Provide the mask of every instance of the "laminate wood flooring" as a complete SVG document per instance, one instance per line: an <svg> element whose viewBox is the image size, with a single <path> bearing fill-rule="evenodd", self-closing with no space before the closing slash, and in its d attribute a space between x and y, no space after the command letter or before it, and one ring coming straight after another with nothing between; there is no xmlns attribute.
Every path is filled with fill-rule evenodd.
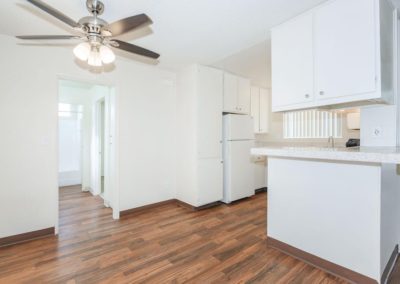
<svg viewBox="0 0 400 284"><path fill-rule="evenodd" d="M223 205L208 209L194 212L174 204L167 204L152 210L124 217L119 220L113 220L111 209L103 207L103 199L81 191L79 187L65 187L60 190L60 227L58 236L34 240L26 243L0 248L0 283L114 283L288 283L344 283L346 282L298 260L266 246L266 193L261 193L251 198L229 205Z"/></svg>

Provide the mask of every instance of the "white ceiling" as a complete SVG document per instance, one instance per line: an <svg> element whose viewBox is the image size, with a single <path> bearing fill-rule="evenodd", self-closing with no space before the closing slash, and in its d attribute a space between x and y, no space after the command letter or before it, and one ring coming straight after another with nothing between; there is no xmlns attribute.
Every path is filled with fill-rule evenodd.
<svg viewBox="0 0 400 284"><path fill-rule="evenodd" d="M147 29L125 35L123 39L161 53L160 66L165 68L174 69L196 62L206 64L210 64L235 53L265 41L269 36L269 29L274 26L326 0L116 0L104 0L106 8L103 18L109 22L140 13L146 13L153 19L152 34ZM37 9L24 0L17 0L13 1L0 1L0 34L13 35L46 34L66 34L68 27ZM85 5L85 0L44 0L45 2L62 11L75 20L88 15ZM140 37L143 33L147 36Z"/></svg>
<svg viewBox="0 0 400 284"><path fill-rule="evenodd" d="M252 84L260 87L269 88L271 87L271 40L266 40L262 42L249 48L244 49L237 53L233 55L227 57L211 65L216 67L250 79Z"/></svg>

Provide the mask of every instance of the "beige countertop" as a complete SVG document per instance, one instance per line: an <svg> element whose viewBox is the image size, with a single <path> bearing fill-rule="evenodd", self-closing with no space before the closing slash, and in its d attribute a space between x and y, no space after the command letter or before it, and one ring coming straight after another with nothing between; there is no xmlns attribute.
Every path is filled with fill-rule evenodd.
<svg viewBox="0 0 400 284"><path fill-rule="evenodd" d="M400 147L354 147L350 148L340 147L306 147L267 145L260 145L251 149L251 155L276 157L295 158L330 160L356 162L379 163L400 164Z"/></svg>

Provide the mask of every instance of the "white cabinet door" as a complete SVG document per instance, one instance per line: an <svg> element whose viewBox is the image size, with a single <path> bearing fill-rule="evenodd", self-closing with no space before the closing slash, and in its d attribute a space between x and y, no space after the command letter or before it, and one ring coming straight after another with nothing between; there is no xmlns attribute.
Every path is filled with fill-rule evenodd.
<svg viewBox="0 0 400 284"><path fill-rule="evenodd" d="M253 117L254 125L254 133L258 133L260 130L260 97L259 92L260 94L260 89L257 87L252 86L251 89L251 116Z"/></svg>
<svg viewBox="0 0 400 284"><path fill-rule="evenodd" d="M262 133L267 133L269 129L269 102L269 91L265 89L260 89L260 93L259 102L260 106L259 109L259 132Z"/></svg>
<svg viewBox="0 0 400 284"><path fill-rule="evenodd" d="M266 168L265 157L256 157L256 159L259 158L260 160L261 161L257 161L254 163L255 167L254 166L255 170L254 175L255 175L254 180L255 178L255 190L267 187L266 182Z"/></svg>
<svg viewBox="0 0 400 284"><path fill-rule="evenodd" d="M246 114L250 114L250 91L251 87L250 84L250 80L245 78L240 77L236 77L238 78L238 95L237 102L238 111L241 113Z"/></svg>
<svg viewBox="0 0 400 284"><path fill-rule="evenodd" d="M322 6L315 11L315 20L314 24L315 38L315 54L316 98L319 99L339 97L351 95L363 94L376 91L376 46L377 38L374 8L375 0L336 0Z"/></svg>
<svg viewBox="0 0 400 284"><path fill-rule="evenodd" d="M313 17L312 13L308 13L280 26L272 30L272 104L273 108L281 106L291 105L301 103L308 102L313 100Z"/></svg>
<svg viewBox="0 0 400 284"><path fill-rule="evenodd" d="M221 159L222 155L222 108L223 86L223 72L213 68L201 66L198 67L197 90L197 115L198 157L203 158L217 158Z"/></svg>
<svg viewBox="0 0 400 284"><path fill-rule="evenodd" d="M223 197L223 164L221 163L221 159L199 159L197 164L198 166L197 170L198 176L198 195L197 202L196 206L199 206L212 203L221 200Z"/></svg>
<svg viewBox="0 0 400 284"><path fill-rule="evenodd" d="M237 76L228 73L224 73L224 77L223 98L223 111L226 112L238 112L238 105L237 107L238 101L237 99L238 95L238 81Z"/></svg>

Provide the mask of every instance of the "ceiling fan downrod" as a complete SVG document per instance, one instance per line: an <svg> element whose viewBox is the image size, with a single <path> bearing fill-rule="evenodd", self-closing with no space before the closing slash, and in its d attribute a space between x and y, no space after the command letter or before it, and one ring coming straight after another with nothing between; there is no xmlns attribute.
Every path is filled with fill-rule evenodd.
<svg viewBox="0 0 400 284"><path fill-rule="evenodd" d="M91 14L95 16L103 14L104 10L104 5L101 1L95 0L87 0L86 2L86 6L88 10Z"/></svg>

